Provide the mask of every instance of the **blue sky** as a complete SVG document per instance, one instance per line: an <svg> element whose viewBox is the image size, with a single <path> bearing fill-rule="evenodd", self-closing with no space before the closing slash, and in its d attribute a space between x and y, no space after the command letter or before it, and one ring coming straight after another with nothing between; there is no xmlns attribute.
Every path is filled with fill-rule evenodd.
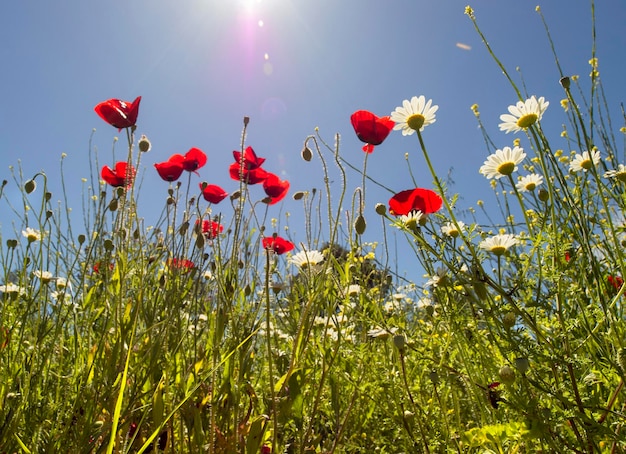
<svg viewBox="0 0 626 454"><path fill-rule="evenodd" d="M425 130L424 137L436 170L444 177L451 169L454 183L450 191L462 194L461 208L474 205L477 199L490 198L489 183L477 172L488 153L469 106L479 104L483 121L498 147L510 145L514 137L498 131L499 116L516 101L515 94L487 52L463 10L468 0L315 0L181 0L176 2L149 0L111 0L104 2L29 0L0 4L0 57L3 69L0 73L0 179L9 179L9 166L20 160L26 177L44 169L58 198L60 155L65 152L66 183L71 186L70 204L80 208L80 178L89 176L88 147L93 128L100 164L113 164L112 142L118 131L103 122L92 109L99 102L112 97L129 100L142 96L137 133L148 135L154 148L143 160L145 167L140 208L145 214L161 212L168 188L151 166L195 146L207 152L208 162L196 180L222 185L229 192L237 188L226 171L239 144L243 115L250 116L248 143L267 160L265 167L291 181L293 192L322 185L319 163L304 163L299 156L303 141L318 126L323 137L332 144L335 132L342 135L341 155L360 168L364 154L348 120L351 113L362 108L384 116L411 96L423 94L439 106L436 123ZM481 29L506 67L519 79L514 67L519 67L529 92L552 102L543 122L554 130L556 149L561 125L565 120L558 102L563 96L556 67L534 2L514 0L479 0L471 2ZM591 9L589 1L550 1L541 6L566 75L588 76L591 51ZM619 121L619 103L625 99L624 76L626 2L607 0L596 4L597 48L603 85ZM413 187L403 156L408 151L419 186L433 187L415 136L404 137L396 131L367 160L371 176L397 191ZM386 202L390 194L370 186L366 200L369 225L380 223L373 211L376 202ZM291 223L296 240L301 240L305 230L297 222L301 207L289 198L281 209L295 213ZM358 176L351 172L349 191L360 183ZM125 157L121 139L116 148L118 160ZM7 213L0 213L0 224L7 225ZM278 216L281 210L277 205L270 214Z"/></svg>

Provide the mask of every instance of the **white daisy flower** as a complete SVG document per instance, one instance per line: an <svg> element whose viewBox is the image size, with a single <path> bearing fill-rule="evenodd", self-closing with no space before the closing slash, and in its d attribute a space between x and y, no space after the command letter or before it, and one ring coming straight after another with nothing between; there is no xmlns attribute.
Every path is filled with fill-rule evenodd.
<svg viewBox="0 0 626 454"><path fill-rule="evenodd" d="M501 256L511 247L519 244L519 241L515 235L511 234L499 234L483 240L479 244L479 248L480 248L492 253L497 256Z"/></svg>
<svg viewBox="0 0 626 454"><path fill-rule="evenodd" d="M22 235L27 239L29 243L36 241L40 241L42 238L42 233L39 231L29 227L26 228L26 229L22 231Z"/></svg>
<svg viewBox="0 0 626 454"><path fill-rule="evenodd" d="M349 296L356 296L360 294L361 290L361 289L360 285L356 284L350 284L346 289L346 294Z"/></svg>
<svg viewBox="0 0 626 454"><path fill-rule="evenodd" d="M438 109L438 105L432 105L432 100L426 101L425 97L422 95L418 97L414 96L411 100L404 100L402 106L395 109L391 114L391 119L396 123L393 130L402 130L403 135L410 135L417 131L422 131L424 127L436 122L435 113Z"/></svg>
<svg viewBox="0 0 626 454"><path fill-rule="evenodd" d="M597 149L593 149L591 152L587 151L582 152L582 154L576 154L570 163L569 168L571 172L587 171L596 166L600 163L600 153Z"/></svg>
<svg viewBox="0 0 626 454"><path fill-rule="evenodd" d="M441 226L441 232L445 235L455 238L459 236L464 229L465 225L462 221L457 221L457 225L451 222L447 222L445 225Z"/></svg>
<svg viewBox="0 0 626 454"><path fill-rule="evenodd" d="M604 173L604 177L607 178L616 178L622 182L626 183L626 167L622 164L618 164L618 168L614 170L610 170Z"/></svg>
<svg viewBox="0 0 626 454"><path fill-rule="evenodd" d="M23 295L26 294L26 289L18 285L11 283L9 283L5 285L0 285L0 293L11 294Z"/></svg>
<svg viewBox="0 0 626 454"><path fill-rule="evenodd" d="M67 279L62 277L57 277L56 280L56 286L57 290L61 291L67 288L69 284Z"/></svg>
<svg viewBox="0 0 626 454"><path fill-rule="evenodd" d="M367 331L367 336L373 339L379 339L384 340L388 339L392 335L393 335L397 332L397 328L393 327L389 329L382 328L376 327Z"/></svg>
<svg viewBox="0 0 626 454"><path fill-rule="evenodd" d="M531 174L521 177L515 187L521 192L530 192L534 191L537 187L543 183L543 176L536 174Z"/></svg>
<svg viewBox="0 0 626 454"><path fill-rule="evenodd" d="M543 97L537 98L533 96L524 102L520 101L515 104L508 107L509 114L504 114L499 117L504 122L499 125L500 131L511 132L518 132L528 128L541 119L549 104Z"/></svg>
<svg viewBox="0 0 626 454"><path fill-rule="evenodd" d="M324 255L317 250L303 250L290 257L288 261L292 264L300 268L307 266L314 266L320 263L324 260Z"/></svg>
<svg viewBox="0 0 626 454"><path fill-rule="evenodd" d="M36 277L41 280L44 284L48 283L53 279L53 275L49 271L35 270L33 273L35 277Z"/></svg>
<svg viewBox="0 0 626 454"><path fill-rule="evenodd" d="M515 146L512 150L509 146L502 149L497 149L495 153L489 156L479 171L489 179L498 179L504 176L510 175L517 170L517 166L525 159L526 155L522 148Z"/></svg>
<svg viewBox="0 0 626 454"><path fill-rule="evenodd" d="M425 287L431 287L429 286L437 287L444 284L445 283L446 275L446 269L440 267L436 269L436 273L432 276L430 276L428 280L425 284Z"/></svg>
<svg viewBox="0 0 626 454"><path fill-rule="evenodd" d="M415 230L426 221L426 216L419 210L413 210L406 215L400 216L399 220L400 224L404 226L410 230Z"/></svg>

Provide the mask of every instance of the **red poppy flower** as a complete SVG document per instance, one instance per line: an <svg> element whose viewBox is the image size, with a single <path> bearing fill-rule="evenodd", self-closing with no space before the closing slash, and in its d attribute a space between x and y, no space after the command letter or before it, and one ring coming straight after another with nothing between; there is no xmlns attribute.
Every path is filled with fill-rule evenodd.
<svg viewBox="0 0 626 454"><path fill-rule="evenodd" d="M95 106L94 110L102 119L119 130L133 126L136 124L141 96L139 96L131 103L117 99L112 99L102 102Z"/></svg>
<svg viewBox="0 0 626 454"><path fill-rule="evenodd" d="M207 155L199 149L194 147L192 148L184 155L182 165L185 171L194 172L205 165L207 161Z"/></svg>
<svg viewBox="0 0 626 454"><path fill-rule="evenodd" d="M608 275L607 279L608 283L616 289L614 290L619 290L622 286L624 282L622 278L619 276Z"/></svg>
<svg viewBox="0 0 626 454"><path fill-rule="evenodd" d="M284 239L279 236L272 236L270 237L263 237L262 243L264 248L273 250L276 254L280 255L290 251L294 249L294 244L289 241Z"/></svg>
<svg viewBox="0 0 626 454"><path fill-rule="evenodd" d="M172 258L168 258L167 265L169 268L183 270L187 271L193 269L196 265L191 261L187 259Z"/></svg>
<svg viewBox="0 0 626 454"><path fill-rule="evenodd" d="M408 215L411 211L418 210L427 215L438 211L441 207L443 202L440 196L433 191L428 189L416 188L415 189L405 190L394 195L389 201L390 213L397 216L404 215Z"/></svg>
<svg viewBox="0 0 626 454"><path fill-rule="evenodd" d="M230 175L232 179L245 182L250 185L258 184L262 182L268 177L269 173L260 167L250 169L246 169L246 166L243 167L237 162L230 164L229 171Z"/></svg>
<svg viewBox="0 0 626 454"><path fill-rule="evenodd" d="M197 223L202 222L202 232L206 238L211 239L215 239L219 234L223 232L224 228L223 225L215 221L207 220L202 221L198 220Z"/></svg>
<svg viewBox="0 0 626 454"><path fill-rule="evenodd" d="M216 185L210 185L205 183L201 183L200 186L204 199L210 203L215 204L219 203L229 195L225 190L220 187Z"/></svg>
<svg viewBox="0 0 626 454"><path fill-rule="evenodd" d="M265 162L265 158L258 157L252 148L253 147L248 146L244 151L243 156L240 151L233 151L233 155L236 163L241 164L243 159L243 168L250 170L258 168Z"/></svg>
<svg viewBox="0 0 626 454"><path fill-rule="evenodd" d="M283 199L286 195L291 184L286 180L281 180L277 175L268 172L267 178L263 182L263 187L266 195L272 199L268 204L272 205L278 202Z"/></svg>
<svg viewBox="0 0 626 454"><path fill-rule="evenodd" d="M101 170L101 177L105 182L114 187L130 186L135 176L136 172L132 165L128 170L128 165L126 161L120 161L115 164L115 168L113 170L108 166L103 166Z"/></svg>
<svg viewBox="0 0 626 454"><path fill-rule="evenodd" d="M180 155L174 155L167 161L160 163L153 164L155 167L159 175L163 180L171 182L178 180L182 173L184 169L183 164L183 157ZM179 156L181 159L174 158L174 156Z"/></svg>
<svg viewBox="0 0 626 454"><path fill-rule="evenodd" d="M355 112L351 116L351 122L357 136L361 141L367 144L363 147L363 151L369 153L373 152L375 145L380 145L387 137L396 123L387 116L379 117L368 111L360 110Z"/></svg>

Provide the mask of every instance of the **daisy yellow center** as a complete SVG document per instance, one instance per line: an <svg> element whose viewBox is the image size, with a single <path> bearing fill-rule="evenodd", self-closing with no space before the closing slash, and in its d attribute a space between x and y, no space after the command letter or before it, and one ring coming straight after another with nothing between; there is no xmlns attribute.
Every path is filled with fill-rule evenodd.
<svg viewBox="0 0 626 454"><path fill-rule="evenodd" d="M410 218L405 221L405 225L408 229L413 230L417 229L418 225L418 220L415 218Z"/></svg>
<svg viewBox="0 0 626 454"><path fill-rule="evenodd" d="M515 163L510 161L509 162L505 162L499 165L497 169L498 173L499 173L506 176L511 175L515 168Z"/></svg>
<svg viewBox="0 0 626 454"><path fill-rule="evenodd" d="M423 115L419 114L413 114L407 118L406 122L409 127L410 128L414 130L419 131L422 127L423 126L425 121L425 117Z"/></svg>
<svg viewBox="0 0 626 454"><path fill-rule="evenodd" d="M456 229L452 229L448 231L448 235L454 238L457 238L459 236L460 232Z"/></svg>
<svg viewBox="0 0 626 454"><path fill-rule="evenodd" d="M521 128L527 128L534 124L537 120L538 118L537 114L531 113L532 114L527 114L520 117L517 122L517 126Z"/></svg>
<svg viewBox="0 0 626 454"><path fill-rule="evenodd" d="M536 188L536 184L533 182L531 182L526 184L525 189L528 191L532 191Z"/></svg>
<svg viewBox="0 0 626 454"><path fill-rule="evenodd" d="M494 246L491 248L491 252L496 255L499 256L503 255L505 253L506 249L504 246L498 245L499 246Z"/></svg>
<svg viewBox="0 0 626 454"><path fill-rule="evenodd" d="M592 165L593 164L591 159L585 159L580 162L580 167L583 169L587 170L591 169Z"/></svg>

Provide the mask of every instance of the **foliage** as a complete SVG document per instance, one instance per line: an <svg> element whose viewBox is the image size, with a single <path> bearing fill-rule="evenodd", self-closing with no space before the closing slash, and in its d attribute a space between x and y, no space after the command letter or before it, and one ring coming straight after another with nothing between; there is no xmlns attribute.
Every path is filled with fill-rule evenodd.
<svg viewBox="0 0 626 454"><path fill-rule="evenodd" d="M162 215L153 225L146 225L137 202L135 175L151 146L145 137L134 138L139 104L108 99L102 119L127 133L128 157L85 183L81 234L64 204L54 206L45 173L26 179L17 168L2 186L2 201L18 220L13 233L2 232L0 322L0 445L2 452L355 452L621 452L626 449L624 430L626 353L623 305L625 170L620 158L595 58L591 60L590 95L586 97L577 77L563 77L566 150L553 150L550 134L541 128L541 117L549 103L521 92L493 53L521 102L503 119L502 130L521 134L500 151L482 128L491 155L480 170L490 179L500 206L461 218L456 198L432 169L426 139L438 109L422 97L405 102L391 117L404 135L415 135L434 182L434 190L410 189L392 196L393 213L380 203L375 209L386 225L403 231L408 248L431 278L424 286L399 281L378 259L380 245L363 242L365 171L361 188L354 189L350 213L341 211L349 190L345 183L331 195L329 168L334 163L342 176L352 165L340 154L338 138L331 146L317 133L304 139L303 159L320 163L324 172L324 190L294 193L305 209L306 241L293 252L288 229L271 217L290 185L262 168L265 163L245 142L249 119L245 117L241 145L228 171L240 188L229 196L218 186L194 182L207 157L197 147L155 167L167 184ZM354 132L364 141L365 161L390 133L390 119L359 110ZM20 207L15 206L5 192L9 185L21 188ZM266 197L260 201L251 186L262 184ZM473 11L468 6L467 13L481 35ZM177 181L186 170L187 184ZM478 106L472 108L481 127Z"/></svg>

